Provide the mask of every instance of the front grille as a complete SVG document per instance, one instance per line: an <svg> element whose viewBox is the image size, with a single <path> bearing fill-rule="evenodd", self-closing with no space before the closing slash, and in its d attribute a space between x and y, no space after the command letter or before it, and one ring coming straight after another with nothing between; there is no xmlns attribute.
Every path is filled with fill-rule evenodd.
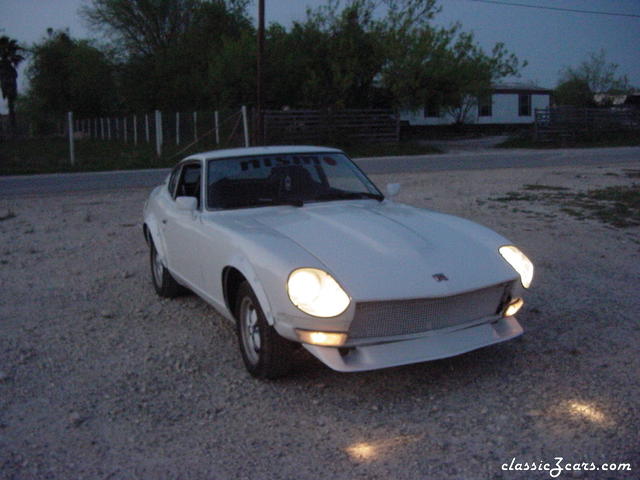
<svg viewBox="0 0 640 480"><path fill-rule="evenodd" d="M355 315L350 327L349 338L368 338L407 335L446 328L474 321L497 314L504 299L505 293L509 291L510 284L507 283L458 295L446 297L357 303Z"/></svg>

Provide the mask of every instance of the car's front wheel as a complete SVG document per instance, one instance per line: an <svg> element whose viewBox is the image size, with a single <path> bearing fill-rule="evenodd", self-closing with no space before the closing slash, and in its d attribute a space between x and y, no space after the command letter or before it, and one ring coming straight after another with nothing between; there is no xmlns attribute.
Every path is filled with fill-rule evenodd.
<svg viewBox="0 0 640 480"><path fill-rule="evenodd" d="M158 295L162 297L171 298L175 297L183 293L184 289L180 284L179 285L162 263L152 239L149 240L150 254L150 262L152 282L155 290Z"/></svg>
<svg viewBox="0 0 640 480"><path fill-rule="evenodd" d="M273 327L268 324L258 301L253 291L247 282L242 282L238 292L235 311L237 322L237 332L240 348L245 365L250 374L256 377L272 379L286 375L291 369L292 363L293 343L280 336Z"/></svg>

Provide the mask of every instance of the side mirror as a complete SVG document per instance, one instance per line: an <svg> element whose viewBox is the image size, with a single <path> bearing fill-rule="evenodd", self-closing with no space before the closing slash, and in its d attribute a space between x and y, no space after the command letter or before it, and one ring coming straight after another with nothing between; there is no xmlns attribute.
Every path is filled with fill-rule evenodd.
<svg viewBox="0 0 640 480"><path fill-rule="evenodd" d="M386 187L387 196L391 199L392 199L398 195L402 186L398 183L388 183Z"/></svg>
<svg viewBox="0 0 640 480"><path fill-rule="evenodd" d="M185 211L193 211L197 209L197 199L194 197L182 196L176 197L176 205L178 210Z"/></svg>

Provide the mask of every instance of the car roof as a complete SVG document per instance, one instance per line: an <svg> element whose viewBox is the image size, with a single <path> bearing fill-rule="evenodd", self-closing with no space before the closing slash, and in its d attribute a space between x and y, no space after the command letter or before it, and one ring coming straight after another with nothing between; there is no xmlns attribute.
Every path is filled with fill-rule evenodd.
<svg viewBox="0 0 640 480"><path fill-rule="evenodd" d="M344 153L340 150L335 148L318 146L309 146L289 145L287 146L276 146L254 147L214 150L191 155L184 160L191 160L196 159L203 160L227 158L261 155L288 154L296 154L325 153L329 152L334 153Z"/></svg>

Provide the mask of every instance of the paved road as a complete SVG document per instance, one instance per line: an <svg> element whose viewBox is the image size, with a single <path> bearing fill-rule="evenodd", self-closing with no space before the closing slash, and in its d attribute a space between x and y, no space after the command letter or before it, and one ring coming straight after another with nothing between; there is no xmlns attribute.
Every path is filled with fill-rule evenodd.
<svg viewBox="0 0 640 480"><path fill-rule="evenodd" d="M474 152L463 152L433 155L366 158L357 159L356 161L368 174L456 170L538 167L578 165L601 165L634 162L640 160L640 147L621 147L619 148L537 150L490 150ZM147 170L121 171L0 177L0 197L100 190L110 190L128 188L151 187L161 182L168 173L167 168Z"/></svg>

